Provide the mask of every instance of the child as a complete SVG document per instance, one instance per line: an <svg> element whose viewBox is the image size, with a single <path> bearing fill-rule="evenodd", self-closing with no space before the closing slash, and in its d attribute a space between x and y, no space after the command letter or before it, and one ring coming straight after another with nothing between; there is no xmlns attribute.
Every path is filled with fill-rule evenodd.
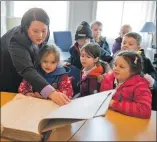
<svg viewBox="0 0 157 142"><path fill-rule="evenodd" d="M40 60L40 64L41 64L39 68L38 67L38 71L42 77L46 79L49 84L50 84L57 90L61 92L70 98L72 98L73 94L73 90L72 88L71 81L68 76L68 69L67 67L59 66L60 56L60 52L58 47L54 45L47 45L41 49L39 53ZM31 85L27 82L24 80L23 80L20 85L18 89L19 93L21 93L28 96L35 96L41 98L41 97L37 92L33 93L33 89Z"/></svg>
<svg viewBox="0 0 157 142"><path fill-rule="evenodd" d="M76 35L75 33L75 38L76 42L75 43L69 50L71 56L68 60L68 61L64 63L65 67L66 65L70 65L70 64L78 68L78 69L82 69L82 65L80 61L80 51L84 44L85 45L87 43L89 43L92 38L93 40L92 32L90 27L88 23L84 21L77 27Z"/></svg>
<svg viewBox="0 0 157 142"><path fill-rule="evenodd" d="M116 92L111 101L109 107L114 110L130 116L144 118L146 119L151 117L151 108L152 96L150 91L149 88L147 80L140 75L142 71L142 64L140 56L135 52L131 51L120 51L116 56L114 60L114 62L113 73L104 75L104 78L101 84L100 91L104 91L112 89L116 89Z"/></svg>
<svg viewBox="0 0 157 142"><path fill-rule="evenodd" d="M80 95L81 97L93 94L99 91L100 84L97 81L97 76L106 72L102 66L99 61L100 52L100 48L97 44L93 43L89 43L85 45L84 45L81 50L81 54L80 58L83 69L81 73L81 78L82 78L80 82Z"/></svg>
<svg viewBox="0 0 157 142"><path fill-rule="evenodd" d="M151 61L145 56L144 51L141 47L142 38L139 34L134 32L130 32L130 33L125 34L123 38L121 49L124 50L131 50L136 51L142 56L143 64L143 73L145 74L145 78L147 79L149 83L149 87L152 88L157 88L156 84L157 76L157 72L151 63Z"/></svg>
<svg viewBox="0 0 157 142"><path fill-rule="evenodd" d="M121 27L119 35L121 35L119 37L115 39L115 43L113 45L112 50L113 54L114 54L121 49L121 45L123 36L127 33L132 31L132 30L131 26L126 24L127 25L124 25Z"/></svg>
<svg viewBox="0 0 157 142"><path fill-rule="evenodd" d="M101 53L101 58L103 61L110 62L112 59L111 55L110 57L111 53L109 47L109 45L106 40L106 37L102 37L101 34L103 26L101 22L97 21L95 21L91 23L91 27L94 39L96 43L98 43L102 50Z"/></svg>

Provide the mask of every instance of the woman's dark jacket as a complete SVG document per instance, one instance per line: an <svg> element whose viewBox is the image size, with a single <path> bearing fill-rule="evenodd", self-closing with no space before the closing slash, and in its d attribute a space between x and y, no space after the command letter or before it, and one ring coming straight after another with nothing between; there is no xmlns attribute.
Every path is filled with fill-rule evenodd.
<svg viewBox="0 0 157 142"><path fill-rule="evenodd" d="M39 74L36 69L39 64L39 60L38 56L39 48L41 49L47 41L49 36L49 32L45 43L43 43L38 47L32 44L32 42L29 38L28 36L21 32L21 26L17 26L19 27L14 27L1 37L0 57L0 91L14 92L18 92L18 87L23 78L24 79L26 80L31 84L35 91L40 92L44 87L48 85L48 82L40 75Z"/></svg>

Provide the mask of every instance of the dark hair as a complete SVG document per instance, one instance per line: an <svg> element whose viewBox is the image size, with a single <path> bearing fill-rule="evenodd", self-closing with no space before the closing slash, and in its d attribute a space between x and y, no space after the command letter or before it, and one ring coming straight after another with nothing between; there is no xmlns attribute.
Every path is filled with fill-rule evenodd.
<svg viewBox="0 0 157 142"><path fill-rule="evenodd" d="M99 21L93 21L90 25L92 29L93 25L97 24L99 27L103 27L102 23Z"/></svg>
<svg viewBox="0 0 157 142"><path fill-rule="evenodd" d="M100 48L98 44L94 43L87 43L89 44L85 44L81 49L81 53L84 49L86 53L90 56L94 58L97 58L98 57L99 59L100 55ZM99 60L97 63L98 66L99 62Z"/></svg>
<svg viewBox="0 0 157 142"><path fill-rule="evenodd" d="M28 32L27 32L30 25L31 25L32 21L39 21L47 25L48 27L48 33L49 31L49 27L50 21L49 17L45 11L41 8L32 8L30 9L24 13L24 14L21 21L21 32L24 32L27 36L28 34Z"/></svg>
<svg viewBox="0 0 157 142"><path fill-rule="evenodd" d="M131 32L127 33L123 36L126 37L131 37L135 39L137 43L137 45L141 45L142 39L141 35L135 32Z"/></svg>
<svg viewBox="0 0 157 142"><path fill-rule="evenodd" d="M39 52L40 61L44 56L46 56L51 53L53 53L55 57L55 62L59 62L60 60L60 51L59 47L53 44L54 45L45 45Z"/></svg>
<svg viewBox="0 0 157 142"><path fill-rule="evenodd" d="M114 57L115 59L118 55L119 56L123 57L125 61L129 64L131 72L133 72L135 74L141 74L142 72L142 59L139 54L133 51L124 50L120 50L122 51L117 52Z"/></svg>

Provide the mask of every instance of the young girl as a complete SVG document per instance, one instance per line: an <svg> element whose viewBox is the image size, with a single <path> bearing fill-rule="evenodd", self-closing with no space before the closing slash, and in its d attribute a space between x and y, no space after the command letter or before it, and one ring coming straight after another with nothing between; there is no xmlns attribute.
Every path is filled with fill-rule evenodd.
<svg viewBox="0 0 157 142"><path fill-rule="evenodd" d="M68 72L69 68L67 67L59 66L60 56L60 52L58 47L54 45L47 45L41 49L39 53L40 61L40 66L38 69L38 71L42 77L46 79L48 83L52 85L56 90L61 92L70 98L72 98L73 94L73 91L70 78L68 76ZM34 92L32 87L29 83L24 80L23 80L20 85L18 89L19 93L21 93L28 96L32 96L41 97L38 93L32 93Z"/></svg>
<svg viewBox="0 0 157 142"><path fill-rule="evenodd" d="M116 88L115 89L117 90L110 103L110 108L114 110L130 116L138 117L148 119L151 115L151 108L152 96L150 91L149 88L147 80L142 77L141 74L142 68L141 59L137 53L132 51L120 51L116 56L114 62L113 73L109 74L105 74L102 83L101 82L100 92L112 89Z"/></svg>
<svg viewBox="0 0 157 142"><path fill-rule="evenodd" d="M81 73L80 91L80 96L86 96L92 94L93 94L99 91L100 84L97 81L97 76L102 74L107 71L107 68L105 67L106 68L105 72L103 67L100 63L99 60L100 52L100 48L97 44L93 43L89 43L85 45L84 45L81 50L81 54L80 57L81 63L83 67L83 69Z"/></svg>

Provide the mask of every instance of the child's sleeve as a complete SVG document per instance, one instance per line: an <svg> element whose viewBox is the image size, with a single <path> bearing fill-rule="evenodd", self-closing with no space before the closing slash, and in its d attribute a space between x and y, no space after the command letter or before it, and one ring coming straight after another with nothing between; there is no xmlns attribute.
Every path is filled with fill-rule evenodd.
<svg viewBox="0 0 157 142"><path fill-rule="evenodd" d="M32 87L26 80L23 80L20 84L18 90L18 92L25 95L25 94L29 92L33 92Z"/></svg>
<svg viewBox="0 0 157 142"><path fill-rule="evenodd" d="M156 89L157 89L157 81L155 79L154 81L153 88Z"/></svg>
<svg viewBox="0 0 157 142"><path fill-rule="evenodd" d="M70 56L66 61L65 59L66 62L71 63L72 63L73 58L72 53L72 46L69 50Z"/></svg>
<svg viewBox="0 0 157 142"><path fill-rule="evenodd" d="M62 75L59 80L58 86L58 90L63 93L70 98L72 98L74 93L73 90L72 85L72 81L70 77L66 74L64 75Z"/></svg>
<svg viewBox="0 0 157 142"><path fill-rule="evenodd" d="M89 86L88 84L89 88L89 94L93 94L99 92L100 83L98 83L97 78L91 78L89 81Z"/></svg>
<svg viewBox="0 0 157 142"><path fill-rule="evenodd" d="M157 72L155 68L152 64L150 60L147 58L146 60L148 71L147 73L151 75L153 78L153 79L157 81Z"/></svg>
<svg viewBox="0 0 157 142"><path fill-rule="evenodd" d="M146 119L150 118L151 114L151 110L152 96L150 91L147 85L142 84L140 85L135 89L134 93L134 97L132 102L126 101L115 101L112 105L111 107L112 109L122 113L130 116L143 118Z"/></svg>

